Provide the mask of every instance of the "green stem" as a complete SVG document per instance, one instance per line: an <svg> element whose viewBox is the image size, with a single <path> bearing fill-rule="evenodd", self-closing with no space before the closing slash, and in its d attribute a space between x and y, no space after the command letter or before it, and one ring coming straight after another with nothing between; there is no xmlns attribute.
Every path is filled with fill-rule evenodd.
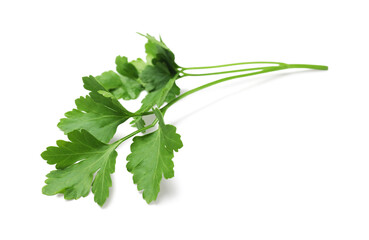
<svg viewBox="0 0 369 240"><path fill-rule="evenodd" d="M113 143L117 147L123 142L136 135L141 132L145 131L155 126L158 121L158 119L155 119L151 124L143 128L139 129L124 137L120 139Z"/></svg>
<svg viewBox="0 0 369 240"><path fill-rule="evenodd" d="M303 64L286 64L286 68L305 68L319 70L328 70L328 66L321 65L317 65Z"/></svg>
<svg viewBox="0 0 369 240"><path fill-rule="evenodd" d="M232 70L219 72L205 73L197 74L193 74L185 73L183 69L182 71L183 75L181 76L201 76L214 75L232 73L248 71L261 70L262 70L270 67L259 67L257 68L251 68ZM273 66L275 67L288 68L306 68L320 70L328 70L328 68L329 67L320 65L300 64L292 64L278 63L281 65L277 66Z"/></svg>
<svg viewBox="0 0 369 240"><path fill-rule="evenodd" d="M212 75L223 74L239 72L250 71L258 70L262 70L266 67L261 67L257 68L253 68L241 69L227 71L217 72L208 73L196 74L192 74L186 73L182 71L183 75L182 74L183 78L185 76L203 76Z"/></svg>
<svg viewBox="0 0 369 240"><path fill-rule="evenodd" d="M258 72L249 73L233 76L220 79L203 85L188 91L179 96L171 101L165 106L161 109L163 113L164 114L168 108L174 104L178 101L194 93L204 89L211 86L227 81L234 79L239 78L265 73L280 70L285 68L277 67L270 67L268 68L263 68L265 69Z"/></svg>
<svg viewBox="0 0 369 240"><path fill-rule="evenodd" d="M239 78L256 75L270 72L282 70L292 68L303 68L319 70L328 70L327 66L318 65L302 64L281 64L280 66L272 67L264 67L263 70L256 72L227 77L208 83L193 89L186 92L174 99L161 109L163 113L164 114L168 108L174 104L178 101L196 92L217 84L234 79Z"/></svg>
<svg viewBox="0 0 369 240"><path fill-rule="evenodd" d="M259 62L244 62L228 64L218 65L212 66L194 67L182 68L182 70L188 70L201 69L205 69L216 68L232 66L248 64L275 64L282 65L285 63L277 62L267 62L261 61Z"/></svg>
<svg viewBox="0 0 369 240"><path fill-rule="evenodd" d="M246 71L255 70L260 70L260 71L223 78L203 85L188 91L179 96L171 101L166 105L162 108L160 110L162 113L164 115L168 108L180 100L194 93L214 85L227 81L234 79L239 78L261 74L276 71L292 68L303 68L319 70L328 70L327 66L318 65L302 64L294 64L276 63L280 66L257 68L253 68L222 72L210 73L204 75L209 75L227 73ZM157 117L151 124L143 128L137 130L113 143L117 147L123 142L139 133L147 130L155 126L158 121ZM147 115L154 114L154 112L145 112L136 116L141 116ZM252 64L250 63L240 63L224 65L218 65L221 66L226 66L246 64ZM275 63L273 62L252 62L253 63ZM213 68L218 66L212 66L210 67L202 67L205 68ZM189 67L185 69L190 69ZM191 76L187 74L186 76ZM199 74L195 76L200 76ZM137 115L133 115L131 116L135 116Z"/></svg>
<svg viewBox="0 0 369 240"><path fill-rule="evenodd" d="M163 114L164 115L168 108L174 104L178 101L196 92L211 86L227 81L234 79L239 78L256 75L271 72L276 71L293 68L302 68L318 70L328 70L327 66L320 65L302 64L292 64L278 63L281 65L272 67L266 67L260 68L260 70L261 71L244 74L237 75L224 78L208 83L193 89L186 92L174 99L162 108L161 109L161 110ZM145 112L138 115L136 116L141 116L154 114L153 112L149 111L150 112ZM255 63L261 63L259 62L252 62ZM269 62L267 63L271 63L273 62ZM245 63L243 64L247 64L249 63ZM238 63L241 64L243 63Z"/></svg>

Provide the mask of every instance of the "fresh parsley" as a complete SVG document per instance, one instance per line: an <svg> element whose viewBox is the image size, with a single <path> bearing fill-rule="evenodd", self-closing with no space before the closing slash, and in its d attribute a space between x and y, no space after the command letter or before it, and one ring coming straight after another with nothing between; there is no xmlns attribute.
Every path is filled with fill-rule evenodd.
<svg viewBox="0 0 369 240"><path fill-rule="evenodd" d="M174 166L173 159L174 155L183 145L181 138L175 127L164 122L164 115L171 106L184 97L213 85L234 79L292 68L304 68L320 70L328 70L327 66L302 64L287 64L279 62L246 62L212 66L184 68L176 64L174 54L163 42L149 35L143 35L148 41L145 46L147 56L145 61L141 59L130 61L124 56L119 56L115 59L116 71L107 71L98 76L83 77L84 88L89 91L89 95L75 100L76 108L66 113L64 118L59 121L58 126L68 137L69 141L58 140L55 146L48 147L40 156L49 164L54 165L56 169L47 174L46 184L42 190L43 194L48 195L63 194L65 199L76 199L87 196L92 190L96 204L103 206L109 196L109 189L112 185L111 176L114 172L117 155L116 148L123 142L133 137L131 152L127 157L127 170L133 174L133 181L137 186L138 190L143 191L142 197L149 203L156 200L160 190L160 183L163 177L167 179L174 177ZM180 89L176 84L176 80L190 76L201 76L225 74L242 73L214 81L180 94ZM127 121L132 118L130 124L138 130L114 142L111 141L119 125ZM236 70L212 72L199 74L192 73L188 71L199 69L212 69L230 66L245 66L258 63L264 67L242 68ZM143 98L141 107L135 112L131 112L123 107L122 102L137 99L143 90L148 94ZM147 125L142 118L146 115L155 115L155 120ZM145 132L149 129L154 128L156 125L158 129L150 133Z"/></svg>

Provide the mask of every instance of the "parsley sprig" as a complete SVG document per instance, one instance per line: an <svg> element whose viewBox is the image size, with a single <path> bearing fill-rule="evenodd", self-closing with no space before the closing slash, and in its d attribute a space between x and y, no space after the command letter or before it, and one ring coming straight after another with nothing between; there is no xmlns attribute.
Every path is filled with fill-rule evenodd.
<svg viewBox="0 0 369 240"><path fill-rule="evenodd" d="M66 113L64 118L59 121L58 126L68 137L69 141L58 140L55 146L48 147L41 155L49 164L54 165L56 169L47 174L46 184L41 191L46 195L63 194L65 199L76 199L87 196L92 190L96 204L103 206L109 196L109 189L112 185L111 176L114 172L117 155L116 149L120 144L133 137L131 152L127 157L127 170L133 174L133 181L137 186L138 190L143 191L143 198L149 203L156 200L160 190L160 183L163 176L167 179L174 177L174 164L172 160L175 154L183 145L181 138L174 126L165 123L164 118L166 111L178 101L196 92L217 84L234 79L293 68L301 68L321 70L327 70L328 66L303 64L288 64L280 62L245 62L213 66L195 67L181 67L176 64L174 54L164 43L160 37L159 41L149 34L143 35L148 41L145 46L147 56L146 61L138 59L129 62L127 57L119 56L115 59L116 71L107 71L98 76L83 77L84 88L89 91L89 95L75 100L76 108ZM237 74L222 78L195 88L181 94L179 88L176 84L176 80L187 77L229 74ZM111 141L119 125L127 121L132 118L130 124L137 129L130 134L114 142ZM148 94L143 98L141 106L137 111L131 112L123 107L122 102L136 99L144 90ZM230 66L242 66L236 70L210 72L201 74L191 73L191 70L224 68ZM150 124L146 124L142 117L147 115L154 115L155 119ZM251 64L266 65L262 67L243 68ZM156 130L150 133L145 131L157 126Z"/></svg>

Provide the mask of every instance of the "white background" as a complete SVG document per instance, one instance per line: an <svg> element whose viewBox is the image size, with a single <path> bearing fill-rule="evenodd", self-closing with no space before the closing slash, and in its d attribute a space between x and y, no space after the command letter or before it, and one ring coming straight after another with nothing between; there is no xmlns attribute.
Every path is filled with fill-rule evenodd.
<svg viewBox="0 0 369 240"><path fill-rule="evenodd" d="M368 27L369 17L364 0L256 1L75 1L23 1L9 0L0 2L1 149L0 198L1 239L266 239L369 239L369 126ZM40 153L57 140L66 138L56 126L63 113L72 109L76 98L87 93L82 86L81 76L96 75L115 68L114 60L117 55L124 55L132 59L145 56L144 49L145 39L135 32L162 35L164 42L174 51L178 65L190 67L248 61L275 61L329 65L329 71L291 70L255 77L240 79L218 85L193 95L179 102L166 113L166 122L175 125L185 145L175 156L175 177L162 183L158 201L147 206L125 168L130 142L120 145L110 198L102 209L94 202L92 194L83 199L67 201L60 196L47 197L41 194L46 174L54 168L40 158ZM177 83L185 91L220 77L214 76L207 78L184 78ZM118 128L118 138L134 130L127 125ZM128 104L127 108L134 109L136 104Z"/></svg>

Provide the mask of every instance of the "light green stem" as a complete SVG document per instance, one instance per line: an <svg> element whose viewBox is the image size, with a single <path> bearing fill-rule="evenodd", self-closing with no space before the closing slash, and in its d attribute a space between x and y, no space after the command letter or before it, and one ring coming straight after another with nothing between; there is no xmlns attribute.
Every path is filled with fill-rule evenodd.
<svg viewBox="0 0 369 240"><path fill-rule="evenodd" d="M271 72L287 69L294 68L302 68L320 70L328 70L327 66L320 65L300 64L294 64L276 63L280 66L265 67L261 68L253 68L222 72L211 73L205 74L207 75L237 72L255 70L260 70L255 72L237 75L224 78L208 83L188 91L179 96L168 103L162 108L160 110L162 113L164 115L168 108L180 100L194 93L214 85L227 81L234 79L239 78L261 74ZM118 140L114 143L117 147L123 142L139 133L147 130L155 126L158 121L157 117L151 124L143 128L139 129L124 137ZM240 63L224 65L219 65L220 66L225 66L247 64L251 64L250 62L248 63ZM145 112L136 116L141 116L147 115L154 114L154 112ZM273 62L251 62L254 63L275 63ZM218 66L211 66L209 67L201 67L204 68L213 68ZM188 69L196 69L194 68L185 68ZM199 74L195 76L200 76ZM133 115L131 116L135 116L137 115Z"/></svg>
<svg viewBox="0 0 369 240"><path fill-rule="evenodd" d="M194 67L182 68L183 70L187 70L204 69L219 68L224 67L240 65L249 64L273 64L282 65L285 63L277 62L267 62L261 61L259 62L244 62L228 64L218 65L212 66Z"/></svg>
<svg viewBox="0 0 369 240"><path fill-rule="evenodd" d="M185 76L201 76L214 75L223 74L232 73L248 71L262 70L266 67L259 67L257 68L251 68L241 69L233 70L218 72L206 73L198 74L194 74L186 73L182 71L183 75L182 74L183 78Z"/></svg>
<svg viewBox="0 0 369 240"><path fill-rule="evenodd" d="M193 89L186 92L174 99L161 109L163 113L164 114L168 108L174 104L178 101L196 92L204 89L211 86L227 81L234 79L239 78L256 75L265 73L270 72L282 70L292 68L303 68L319 70L328 70L327 66L320 65L300 64L281 64L280 66L272 67L265 67L261 70L257 72L255 72L244 74L233 76L228 77L217 80L203 85Z"/></svg>
<svg viewBox="0 0 369 240"><path fill-rule="evenodd" d="M143 128L139 129L124 137L120 139L113 143L117 147L123 142L136 135L141 132L145 131L155 126L158 121L158 119L155 119L151 124Z"/></svg>

